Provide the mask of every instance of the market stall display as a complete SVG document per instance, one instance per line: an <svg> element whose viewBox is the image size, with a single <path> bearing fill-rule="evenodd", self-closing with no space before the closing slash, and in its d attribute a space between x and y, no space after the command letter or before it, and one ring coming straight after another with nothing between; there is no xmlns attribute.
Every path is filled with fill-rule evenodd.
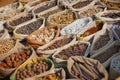
<svg viewBox="0 0 120 80"><path fill-rule="evenodd" d="M120 0L16 0L16 2L13 0L6 1L0 0L0 15L0 80L118 80L120 76L119 71L119 64L120 48L120 28L119 30L120 22ZM9 2L13 2L9 4Z"/></svg>

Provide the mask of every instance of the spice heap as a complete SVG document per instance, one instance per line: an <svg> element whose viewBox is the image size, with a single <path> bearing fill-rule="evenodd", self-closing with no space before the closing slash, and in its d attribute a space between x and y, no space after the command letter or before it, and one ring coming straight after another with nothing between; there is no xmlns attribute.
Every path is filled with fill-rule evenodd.
<svg viewBox="0 0 120 80"><path fill-rule="evenodd" d="M35 12L33 13L39 13L46 10L51 8L57 5L56 2L57 1L52 1L54 2L50 2L44 5L45 6L41 6L33 11Z"/></svg>
<svg viewBox="0 0 120 80"><path fill-rule="evenodd" d="M99 39L98 40L97 42L96 40L96 44L95 42L94 46L93 50L97 50L101 48L107 44L109 42L110 38L108 32L106 33L108 34L102 35L101 35Z"/></svg>
<svg viewBox="0 0 120 80"><path fill-rule="evenodd" d="M22 49L18 52L16 52L7 57L0 63L0 67L10 69L11 68L15 68L19 66L29 58L32 52L30 48L26 49Z"/></svg>
<svg viewBox="0 0 120 80"><path fill-rule="evenodd" d="M87 44L82 43L80 44L76 44L64 50L62 50L59 54L55 55L55 57L60 58L66 60L70 57L73 56L84 56L85 53L88 46Z"/></svg>
<svg viewBox="0 0 120 80"><path fill-rule="evenodd" d="M9 24L12 26L16 26L22 23L32 19L33 17L33 15L31 14L27 14L29 15L22 16L19 18L10 22Z"/></svg>
<svg viewBox="0 0 120 80"><path fill-rule="evenodd" d="M46 29L42 32L38 33L37 35L33 35L30 37L32 40L36 40L42 42L50 42L53 38L54 40L55 35L56 37L57 30L52 28L53 29Z"/></svg>
<svg viewBox="0 0 120 80"><path fill-rule="evenodd" d="M75 19L75 14L73 12L69 11L67 12L57 16L55 16L51 18L50 17L50 22L54 23L55 24L69 24L73 22L76 18Z"/></svg>
<svg viewBox="0 0 120 80"><path fill-rule="evenodd" d="M19 69L16 74L16 80L22 80L29 77L33 77L34 76L42 73L49 70L51 66L51 65L44 60L41 60L35 63L28 64L23 68Z"/></svg>
<svg viewBox="0 0 120 80"><path fill-rule="evenodd" d="M86 1L81 1L73 5L73 8L78 9L78 8L82 8L82 7L86 6L92 2L92 0L84 0Z"/></svg>
<svg viewBox="0 0 120 80"><path fill-rule="evenodd" d="M114 13L115 12L111 13L106 13L101 16L104 17L116 19L114 18L120 18L120 12Z"/></svg>
<svg viewBox="0 0 120 80"><path fill-rule="evenodd" d="M35 80L61 80L62 78L60 70L59 72L53 73L55 74L50 74L37 79Z"/></svg>
<svg viewBox="0 0 120 80"><path fill-rule="evenodd" d="M84 80L101 80L103 76L96 67L97 66L92 66L86 63L75 62L72 67L71 73L75 75L77 77Z"/></svg>
<svg viewBox="0 0 120 80"><path fill-rule="evenodd" d="M96 13L101 12L105 9L104 8L98 7L94 8L92 8L84 11L80 13L80 16L91 17L96 14Z"/></svg>
<svg viewBox="0 0 120 80"><path fill-rule="evenodd" d="M2 54L6 53L10 50L15 46L15 40L13 39L4 39L6 40L1 40L0 43L0 54Z"/></svg>
<svg viewBox="0 0 120 80"><path fill-rule="evenodd" d="M29 34L38 29L39 29L42 24L42 20L38 19L37 20L33 22L28 24L21 27L16 30L16 33L21 34Z"/></svg>
<svg viewBox="0 0 120 80"><path fill-rule="evenodd" d="M69 43L73 40L73 37L71 37L67 38L61 39L57 41L53 44L47 48L43 50L49 50L58 48L63 46Z"/></svg>

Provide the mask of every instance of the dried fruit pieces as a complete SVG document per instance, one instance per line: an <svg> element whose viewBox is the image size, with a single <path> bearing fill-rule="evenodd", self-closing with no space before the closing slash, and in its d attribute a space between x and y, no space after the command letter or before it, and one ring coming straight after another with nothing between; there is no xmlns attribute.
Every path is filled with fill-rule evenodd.
<svg viewBox="0 0 120 80"><path fill-rule="evenodd" d="M26 61L24 60L27 60L30 56L32 53L31 49L29 48L27 49L22 49L18 52L16 52L7 57L0 63L0 67L10 69L11 68L15 68L19 66L24 62Z"/></svg>

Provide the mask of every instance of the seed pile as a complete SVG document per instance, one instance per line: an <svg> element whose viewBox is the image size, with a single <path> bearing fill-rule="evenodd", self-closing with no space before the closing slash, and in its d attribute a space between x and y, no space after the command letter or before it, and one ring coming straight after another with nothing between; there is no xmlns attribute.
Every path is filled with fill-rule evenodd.
<svg viewBox="0 0 120 80"><path fill-rule="evenodd" d="M94 44L94 49L92 50L97 50L101 48L107 44L110 39L108 32L107 34L103 35L101 35L97 42Z"/></svg>
<svg viewBox="0 0 120 80"><path fill-rule="evenodd" d="M15 40L11 39L4 39L6 40L1 40L0 43L0 54L2 54L6 53L10 50L15 46Z"/></svg>
<svg viewBox="0 0 120 80"><path fill-rule="evenodd" d="M48 12L48 13L43 14L42 16L46 18L50 16L49 15L56 13L60 11L63 11L61 10L63 9L59 8L54 10Z"/></svg>
<svg viewBox="0 0 120 80"><path fill-rule="evenodd" d="M57 41L53 44L47 48L43 50L49 50L58 48L63 46L71 42L73 39L72 37L68 37L70 38L65 38Z"/></svg>
<svg viewBox="0 0 120 80"><path fill-rule="evenodd" d="M57 24L68 24L72 23L75 19L75 16L73 12L69 11L67 12L57 16L52 16L54 17L50 18L50 22Z"/></svg>
<svg viewBox="0 0 120 80"><path fill-rule="evenodd" d="M92 0L88 0L84 1L81 1L76 4L73 5L73 8L78 9L83 7L86 6L92 2Z"/></svg>
<svg viewBox="0 0 120 80"><path fill-rule="evenodd" d="M64 50L62 50L59 54L55 55L55 57L60 58L66 60L70 57L73 56L84 56L85 53L88 46L87 44L82 43L80 44L76 44Z"/></svg>
<svg viewBox="0 0 120 80"><path fill-rule="evenodd" d="M18 70L16 76L16 80L24 80L25 78L32 77L34 76L42 73L49 70L51 66L49 66L51 65L44 60L40 60L42 61L39 61L35 63L27 64L25 67Z"/></svg>
<svg viewBox="0 0 120 80"><path fill-rule="evenodd" d="M48 1L50 0L40 0L36 2L35 2L30 6L33 7L43 2Z"/></svg>
<svg viewBox="0 0 120 80"><path fill-rule="evenodd" d="M0 67L10 69L11 68L15 68L19 66L29 58L31 54L31 49L29 48L27 49L22 49L18 52L16 52L7 57L0 63Z"/></svg>
<svg viewBox="0 0 120 80"><path fill-rule="evenodd" d="M43 21L39 19L37 19L37 20L33 22L28 24L21 27L16 30L16 33L21 34L29 34L38 29L39 29L42 24Z"/></svg>
<svg viewBox="0 0 120 80"><path fill-rule="evenodd" d="M9 24L12 26L16 26L22 23L32 19L33 17L33 15L31 14L29 14L25 16L22 16L19 18L10 22Z"/></svg>
<svg viewBox="0 0 120 80"><path fill-rule="evenodd" d="M114 13L107 13L102 15L102 17L112 18L115 19L116 18L120 18L120 12L116 13L112 12Z"/></svg>
<svg viewBox="0 0 120 80"><path fill-rule="evenodd" d="M56 6L56 4L57 6L56 1L51 2L46 4L47 5L41 6L33 11L35 12L33 13L39 13L46 10L51 8L52 7Z"/></svg>

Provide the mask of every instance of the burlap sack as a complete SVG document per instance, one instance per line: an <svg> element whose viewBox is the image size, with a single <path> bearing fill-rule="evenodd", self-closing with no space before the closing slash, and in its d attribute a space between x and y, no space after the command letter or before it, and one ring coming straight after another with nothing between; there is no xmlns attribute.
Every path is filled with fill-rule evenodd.
<svg viewBox="0 0 120 80"><path fill-rule="evenodd" d="M96 20L91 23L86 26L88 27L86 27L81 31L77 34L77 39L82 40L84 40L89 41L96 33L97 32L102 29L103 29L104 22L100 20Z"/></svg>
<svg viewBox="0 0 120 80"><path fill-rule="evenodd" d="M10 80L16 80L16 75L17 71L21 69L22 68L24 68L27 64L36 63L37 62L45 59L47 63L48 62L51 66L49 70L53 70L54 68L54 64L52 60L48 58L38 57L36 58L34 58L30 59L17 68L14 73L10 76Z"/></svg>
<svg viewBox="0 0 120 80"><path fill-rule="evenodd" d="M36 36L40 34L38 33L45 33L46 30L49 29L47 30L54 29L57 31L54 35L54 38L52 39L50 39L50 41L58 37L60 33L60 27L58 26L47 26L45 27L35 31L29 35L28 35L26 39L29 44L35 48L45 44L48 42L44 41L40 41L32 39L32 36L35 35ZM47 37L43 38L46 39L47 39ZM44 35L43 34L43 36L44 36ZM51 36L52 36L52 35L51 34Z"/></svg>
<svg viewBox="0 0 120 80"><path fill-rule="evenodd" d="M14 47L10 50L7 52L3 54L0 54L0 60L5 56L10 55L8 53L12 51L16 48L20 48L22 45L19 41L14 39L15 38L8 38L6 39L11 39L15 41ZM5 38L4 40L6 40Z"/></svg>
<svg viewBox="0 0 120 80"><path fill-rule="evenodd" d="M100 19L109 23L116 23L120 21L120 17L113 18L107 17L103 17L103 15L107 14L120 13L120 11L118 10L105 10L107 11L97 13L95 16L96 16L96 18ZM115 16L115 15L114 14L114 16ZM113 16L112 15L112 17L113 17Z"/></svg>
<svg viewBox="0 0 120 80"><path fill-rule="evenodd" d="M14 71L15 71L17 67L16 68L12 68L8 69L0 67L0 74L2 74L2 76L0 78L4 78L8 76ZM18 51L19 52L18 50L22 48L25 49L29 48L30 47L26 47L22 45L19 45L19 49L18 47L14 47L16 48L12 49L12 51L10 51L6 54L8 55L3 56L1 59L0 63L7 57L11 55L12 54L13 54ZM38 57L37 56L33 48L31 48L32 52L32 53L26 61L22 63L22 64L29 60L30 59L34 57Z"/></svg>
<svg viewBox="0 0 120 80"><path fill-rule="evenodd" d="M18 26L27 22L29 22L31 19L34 19L35 17L33 14L27 12L24 12L20 14L15 16L16 16L8 20L6 24L6 29L8 29L9 32L12 32ZM24 19L24 18L28 18L28 20L27 19ZM21 21L21 19L23 20ZM17 20L19 20L17 21ZM30 16L29 16L30 15ZM23 19L22 18L23 18ZM18 22L19 21L19 22Z"/></svg>
<svg viewBox="0 0 120 80"><path fill-rule="evenodd" d="M120 32L120 25L114 25L112 29L112 31L114 35L115 39L120 41L119 30Z"/></svg>
<svg viewBox="0 0 120 80"><path fill-rule="evenodd" d="M74 8L73 6L80 2L83 2L81 1L79 0L69 6L70 9L74 11L80 11L88 8L95 5L96 2L98 2L98 0L90 0L91 2L85 6L84 6L80 8ZM83 1L84 1L85 0L83 0ZM83 3L83 4L84 4L85 3Z"/></svg>
<svg viewBox="0 0 120 80"><path fill-rule="evenodd" d="M62 29L60 33L61 33L61 35L73 34L77 34L83 30L86 28L84 27L86 27L93 21L92 18L88 17L86 18L82 18L77 20L63 28Z"/></svg>
<svg viewBox="0 0 120 80"><path fill-rule="evenodd" d="M99 31L95 34L91 47L91 51L90 55L96 55L96 53L100 52L106 48L107 48L107 46L113 42L113 36L112 32L108 29L103 29ZM107 36L109 39L110 40L106 39L101 40L101 41L106 40L108 42L104 42L104 45L100 45L103 43L100 44L100 42L99 40L103 38L106 38L101 36ZM96 45L97 41L99 44ZM97 46L97 50L96 48Z"/></svg>
<svg viewBox="0 0 120 80"><path fill-rule="evenodd" d="M112 42L102 49L96 52L91 56L89 57L99 60L103 65L103 66L107 68L109 65L112 58L113 60L113 57L117 56L119 51L119 47L120 43L117 41L113 41L115 42Z"/></svg>
<svg viewBox="0 0 120 80"><path fill-rule="evenodd" d="M84 80L82 77L82 75L86 77L87 75L83 73L85 72L90 75L90 74L95 77L95 75L99 76L95 73L98 72L96 73L100 73L98 74L102 76L100 80L108 80L108 73L107 72L101 63L97 60L92 59L80 56L73 56L69 58L67 62L67 66L71 79L77 79L82 80L83 79ZM84 67L78 67L81 68L76 70L79 72L79 73L81 77L81 78L79 78L72 73L73 70L72 69L73 66L76 66L77 69L77 66L73 64L75 63L76 63L76 62L80 64L82 64L80 65ZM89 65L89 68L91 68L90 70L85 67L84 65ZM92 73L91 71L93 67L94 70L95 68L96 72ZM87 80L94 80L96 79L91 79L87 77L89 79L84 79ZM83 70L82 71L82 72L79 71Z"/></svg>
<svg viewBox="0 0 120 80"><path fill-rule="evenodd" d="M5 29L1 30L0 31L0 40L4 40L5 39L10 38L10 36L7 30Z"/></svg>
<svg viewBox="0 0 120 80"><path fill-rule="evenodd" d="M64 46L73 42L76 41L76 37L72 35L64 35L66 36L61 36L55 39L44 45L37 48L37 53L38 55L42 55L45 56L43 55L50 56L51 55L60 49ZM72 38L72 40L66 44L62 45L61 47L57 47L56 49L56 47L53 49L48 49L47 51L47 48L51 47L53 45L58 41L66 39L70 39L68 38ZM57 44L54 46L59 46Z"/></svg>
<svg viewBox="0 0 120 80"><path fill-rule="evenodd" d="M66 59L62 59L62 58L57 58L56 55L60 54L60 52L62 52L63 50L66 50L68 48L74 45L79 44L80 45L80 44L86 44L87 45L87 47L84 53L84 55L83 56L88 56L89 53L90 51L90 43L89 42L85 42L85 41L75 41L69 44L64 46L64 47L61 48L60 50L57 50L52 56L53 59L56 63L68 61ZM78 54L76 55L74 54L74 56L77 56ZM82 56L82 55L79 54L79 56ZM70 56L73 56L73 55L70 55ZM62 53L61 53L62 54ZM62 56L63 57L63 56Z"/></svg>
<svg viewBox="0 0 120 80"><path fill-rule="evenodd" d="M73 15L76 21L77 18L78 20L78 14L77 13L70 10L63 10L65 11L61 11L57 13L50 15L47 20L47 24L50 25L57 25L61 27L62 28L68 25L69 24L64 24L60 23L62 24L58 23L60 24L54 23L53 23L49 20L53 17L59 16L66 13L71 12L75 15Z"/></svg>
<svg viewBox="0 0 120 80"><path fill-rule="evenodd" d="M27 78L24 80L36 80L43 77L54 74L58 72L59 72L59 73L61 77L61 79L59 80L66 80L66 75L64 69L60 68L56 68L56 69L45 72L43 74L37 75L33 77ZM52 77L53 79L54 80L56 78ZM50 77L50 79L51 79L51 78Z"/></svg>
<svg viewBox="0 0 120 80"><path fill-rule="evenodd" d="M0 8L0 20L6 22L6 20L8 20L13 17L21 13L23 11L21 11L23 8L23 6L19 6L21 5L17 2L13 3L12 3L8 5L4 6Z"/></svg>
<svg viewBox="0 0 120 80"><path fill-rule="evenodd" d="M120 75L120 70L119 69L120 61L119 63L120 59L120 53L119 51L119 55L113 58L111 62L110 68L109 72L110 70L109 75L109 80L117 80L116 77L117 79ZM119 79L118 78L118 80L119 80Z"/></svg>
<svg viewBox="0 0 120 80"><path fill-rule="evenodd" d="M16 38L21 40L26 38L28 35L29 34L20 34L15 31L20 28L25 26L26 25L28 25L36 21L40 20L41 25L40 23L38 30L39 29L45 26L45 18L41 17L37 18L36 18L24 23L19 25L15 28L13 32L15 37ZM32 26L31 24L30 26ZM33 27L35 27L34 25ZM41 21L42 21L42 22L41 23ZM29 26L27 26L27 27L28 27ZM34 32L34 31L33 30L33 32Z"/></svg>

